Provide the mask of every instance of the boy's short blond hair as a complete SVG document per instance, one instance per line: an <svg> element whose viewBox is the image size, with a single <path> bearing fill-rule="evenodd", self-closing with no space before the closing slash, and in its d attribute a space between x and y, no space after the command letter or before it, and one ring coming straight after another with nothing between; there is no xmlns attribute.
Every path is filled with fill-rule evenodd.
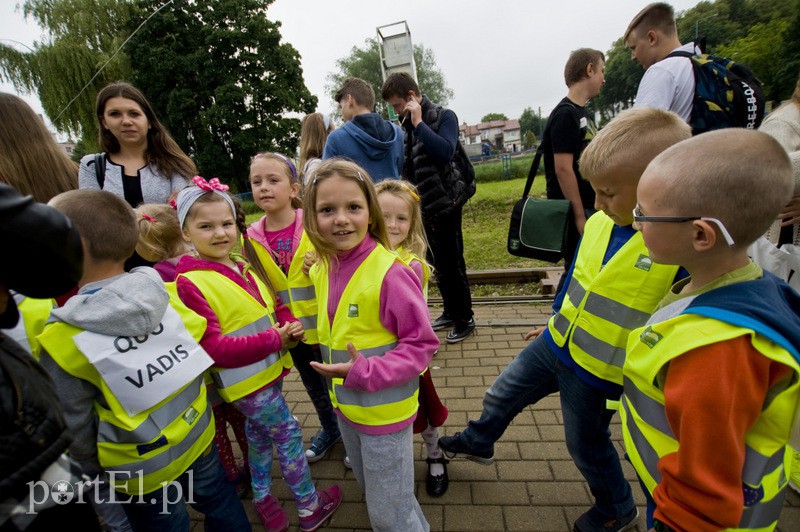
<svg viewBox="0 0 800 532"><path fill-rule="evenodd" d="M622 112L600 131L582 153L579 162L579 168L582 176L590 182L595 176L607 173L622 166L638 169L637 175L641 175L648 163L657 155L669 147L691 137L691 127L675 113L655 108L634 108Z"/></svg>
<svg viewBox="0 0 800 532"><path fill-rule="evenodd" d="M792 166L785 149L772 137L762 132L740 128L731 128L704 133L677 144L655 158L647 169L647 173L655 172L663 187L663 202L674 207L677 216L705 216L717 218L725 225L738 248L747 247L764 234L793 194Z"/></svg>
<svg viewBox="0 0 800 532"><path fill-rule="evenodd" d="M110 192L100 190L84 189L69 191L59 194L50 201L49 205L67 216L78 230L84 243L84 247L87 257L96 261L110 261L122 263L133 254L139 237L139 231L134 211L126 201Z"/></svg>
<svg viewBox="0 0 800 532"><path fill-rule="evenodd" d="M636 30L637 38L644 32L652 30L657 30L667 36L676 35L677 30L673 6L666 3L661 2L657 3L651 3L641 10L631 21L624 34L623 41L627 42L632 33Z"/></svg>

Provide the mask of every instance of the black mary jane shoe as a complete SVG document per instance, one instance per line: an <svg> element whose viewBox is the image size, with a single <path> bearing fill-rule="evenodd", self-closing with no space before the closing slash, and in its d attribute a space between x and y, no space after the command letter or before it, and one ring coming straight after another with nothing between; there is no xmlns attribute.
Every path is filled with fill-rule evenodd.
<svg viewBox="0 0 800 532"><path fill-rule="evenodd" d="M449 479L446 465L450 461L444 457L435 459L427 458L426 461L429 466L426 481L426 490L428 495L432 497L440 497L447 492L449 485ZM434 476L430 474L430 464L437 464L435 463L442 464L444 471L442 475Z"/></svg>

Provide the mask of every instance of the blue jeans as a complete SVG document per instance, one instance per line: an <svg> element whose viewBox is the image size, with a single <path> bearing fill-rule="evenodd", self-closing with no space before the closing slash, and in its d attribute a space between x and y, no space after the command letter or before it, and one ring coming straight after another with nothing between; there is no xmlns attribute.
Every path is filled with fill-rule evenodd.
<svg viewBox="0 0 800 532"><path fill-rule="evenodd" d="M539 336L520 353L501 373L485 394L482 413L479 420L470 422L460 437L475 451L489 451L515 417L526 407L555 392L560 392L561 404L567 448L576 465L588 483L595 500L595 507L602 515L611 519L625 515L635 507L630 486L623 474L618 453L610 439L609 424L614 412L607 409L606 399L619 400L616 396L602 392L585 383L570 369L561 362L543 337Z"/></svg>
<svg viewBox="0 0 800 532"><path fill-rule="evenodd" d="M123 507L135 531L184 532L190 529L190 518L185 506L186 499L192 498L192 507L205 515L205 531L251 531L252 529L241 501L236 494L234 486L227 481L224 470L219 460L216 450L212 445L211 452L198 458L176 481L182 488L183 498L178 498L178 488L173 484L169 484L164 490L160 489L142 496L146 504L136 504L140 497L134 497L132 501ZM193 475L191 487L189 483L189 470ZM167 498L164 502L165 491ZM120 494L120 498L126 497Z"/></svg>

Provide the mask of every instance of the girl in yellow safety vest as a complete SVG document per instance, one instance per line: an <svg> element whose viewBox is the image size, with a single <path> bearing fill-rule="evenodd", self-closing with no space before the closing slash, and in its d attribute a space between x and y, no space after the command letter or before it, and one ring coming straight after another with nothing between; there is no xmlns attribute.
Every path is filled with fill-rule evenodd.
<svg viewBox="0 0 800 532"><path fill-rule="evenodd" d="M316 491L303 450L303 439L299 424L292 416L281 391L281 381L292 366L286 348L303 338L303 327L284 305L277 301L267 277L254 266L257 275L251 274L250 265L243 257L232 252L239 242L239 232L245 232L244 214L227 192L228 187L215 178L207 182L197 175L194 179L195 185L180 192L177 199L177 211L184 238L193 244L196 256L183 257L178 265L177 292L184 304L207 319L207 329L200 343L216 363L211 372L221 398L231 403L245 415L254 508L268 532L288 530L289 521L277 498L271 492L272 445L276 446L282 474L297 503L301 531L313 531L320 527L338 509L342 496L338 485ZM245 239L245 249L251 246Z"/></svg>
<svg viewBox="0 0 800 532"><path fill-rule="evenodd" d="M414 495L412 425L418 410L419 375L425 370L438 346L438 339L430 326L430 318L419 278L391 251L382 214L370 176L355 163L335 158L324 162L316 170L306 187L303 223L320 259L310 270L318 301L318 333L324 363L310 363L327 379L331 399L339 420L339 427L354 474L364 492L372 528L378 530L415 531L429 530L429 526Z"/></svg>
<svg viewBox="0 0 800 532"><path fill-rule="evenodd" d="M404 263L412 269L420 280L426 300L431 267L425 260L428 250L427 239L422 222L420 198L413 184L406 181L389 179L376 184L377 196L384 218L391 247ZM413 429L415 434L421 433L426 446L428 470L426 481L426 492L433 497L439 497L447 491L449 484L446 466L448 462L438 445L439 435L438 427L447 420L448 410L441 402L435 388L429 367L420 377L419 407Z"/></svg>

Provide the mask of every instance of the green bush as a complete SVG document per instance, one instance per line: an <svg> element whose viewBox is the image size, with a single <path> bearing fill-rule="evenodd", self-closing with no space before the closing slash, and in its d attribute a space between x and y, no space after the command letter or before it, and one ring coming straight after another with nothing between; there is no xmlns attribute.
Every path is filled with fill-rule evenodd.
<svg viewBox="0 0 800 532"><path fill-rule="evenodd" d="M240 201L242 208L247 215L251 215L256 214L260 216L263 215L263 211L254 201L246 200L244 201Z"/></svg>

